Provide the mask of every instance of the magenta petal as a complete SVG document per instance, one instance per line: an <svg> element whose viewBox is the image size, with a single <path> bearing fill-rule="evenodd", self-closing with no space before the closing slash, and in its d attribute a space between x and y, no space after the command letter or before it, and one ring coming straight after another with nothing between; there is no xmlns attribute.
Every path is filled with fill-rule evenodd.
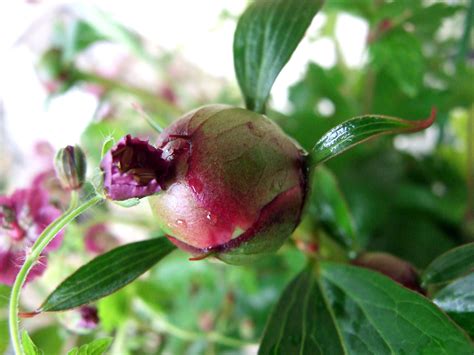
<svg viewBox="0 0 474 355"><path fill-rule="evenodd" d="M116 200L124 200L132 198L140 198L152 195L160 191L167 177L169 168L169 162L162 157L162 150L151 145L147 141L127 135L118 142L118 144L107 153L101 163L101 168L104 173L104 188L109 198Z"/></svg>

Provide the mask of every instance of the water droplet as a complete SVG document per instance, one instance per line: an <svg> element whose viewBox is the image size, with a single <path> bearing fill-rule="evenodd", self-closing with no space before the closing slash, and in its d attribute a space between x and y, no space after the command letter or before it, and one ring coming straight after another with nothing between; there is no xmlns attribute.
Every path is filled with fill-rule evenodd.
<svg viewBox="0 0 474 355"><path fill-rule="evenodd" d="M186 228L187 226L187 224L185 220L181 219L177 219L176 221L176 225L179 226Z"/></svg>
<svg viewBox="0 0 474 355"><path fill-rule="evenodd" d="M212 225L215 225L217 223L217 219L215 215L213 215L209 210L206 215L206 219L209 220Z"/></svg>

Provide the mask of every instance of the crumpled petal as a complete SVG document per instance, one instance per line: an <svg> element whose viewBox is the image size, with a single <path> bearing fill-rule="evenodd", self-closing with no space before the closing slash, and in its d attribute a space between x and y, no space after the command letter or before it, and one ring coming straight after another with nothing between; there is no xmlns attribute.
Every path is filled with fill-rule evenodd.
<svg viewBox="0 0 474 355"><path fill-rule="evenodd" d="M162 150L153 146L144 140L127 135L118 142L104 157L101 164L101 168L104 173L104 188L107 195L110 199L119 201L134 198L140 198L152 195L162 190L162 187L168 176L169 166L171 164L162 157Z"/></svg>

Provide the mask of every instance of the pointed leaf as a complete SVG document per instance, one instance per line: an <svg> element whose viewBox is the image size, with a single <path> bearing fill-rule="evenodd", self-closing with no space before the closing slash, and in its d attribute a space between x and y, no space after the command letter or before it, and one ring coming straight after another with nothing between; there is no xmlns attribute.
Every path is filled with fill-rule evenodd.
<svg viewBox="0 0 474 355"><path fill-rule="evenodd" d="M120 289L134 280L153 266L165 256L175 249L175 246L169 242L166 238L155 238L153 239L127 244L119 247L99 256L80 268L60 284L47 298L39 310L43 312L52 311L62 311L80 306L108 295Z"/></svg>
<svg viewBox="0 0 474 355"><path fill-rule="evenodd" d="M447 286L437 293L434 298L434 303L444 311L474 338L474 273L472 273L467 276L457 280Z"/></svg>
<svg viewBox="0 0 474 355"><path fill-rule="evenodd" d="M423 120L413 121L380 115L367 115L354 118L342 123L329 131L317 142L313 149L311 154L313 161L313 165L318 165L357 145L377 136L390 134L414 132L422 130L428 127L434 122L437 110L433 109L429 118Z"/></svg>
<svg viewBox="0 0 474 355"><path fill-rule="evenodd" d="M438 284L447 282L471 272L474 271L474 243L470 243L465 245L455 248L443 254L435 259L426 269L422 275L422 280L424 284Z"/></svg>
<svg viewBox="0 0 474 355"><path fill-rule="evenodd" d="M474 347L466 334L432 303L424 297L397 284L385 276L362 268L329 262L322 262L318 272L310 268L305 270L287 287L272 314L265 330L259 354L434 354L440 353L451 354L472 354Z"/></svg>
<svg viewBox="0 0 474 355"><path fill-rule="evenodd" d="M23 331L22 334L22 339L21 337L22 342L23 350L26 355L40 355L44 353L40 350L38 348L33 342L32 340L26 331Z"/></svg>
<svg viewBox="0 0 474 355"><path fill-rule="evenodd" d="M296 1L278 0L256 0L251 4L240 18L235 32L233 48L235 72L248 109L261 113L265 112L265 105L270 93L271 88L280 71L288 61L301 40L315 15L322 6L323 0L300 0Z"/></svg>
<svg viewBox="0 0 474 355"><path fill-rule="evenodd" d="M103 355L110 346L112 342L112 338L105 338L103 339L99 339L95 340L90 343L83 345L79 348L74 348L69 351L67 355Z"/></svg>
<svg viewBox="0 0 474 355"><path fill-rule="evenodd" d="M336 178L332 172L323 166L319 166L314 172L313 178L311 203L309 207L309 213L319 220L328 231L330 237L334 238L340 243L351 250L358 250L360 247L358 239L356 234L353 220L344 196L338 185Z"/></svg>

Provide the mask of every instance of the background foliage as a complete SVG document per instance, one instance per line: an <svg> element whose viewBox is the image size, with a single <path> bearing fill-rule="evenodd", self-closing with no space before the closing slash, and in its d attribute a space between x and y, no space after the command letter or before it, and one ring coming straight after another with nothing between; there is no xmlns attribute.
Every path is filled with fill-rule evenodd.
<svg viewBox="0 0 474 355"><path fill-rule="evenodd" d="M291 279L295 288L284 291L288 298L326 294L328 305L315 305L315 314L331 319L331 312L348 312L358 320L363 312L374 315L381 311L357 302L362 298L387 301L378 294L364 293L350 285L356 278L362 285L374 283L387 288L394 286L366 272L328 262L321 265L321 277L318 285L307 278L306 255L312 255L316 244L322 256L338 261L348 261L344 249L386 251L409 261L422 272L428 295L472 336L474 327L472 299L472 252L463 250L468 267L449 269L451 259L429 263L452 248L474 241L474 48L472 41L473 2L430 2L399 0L393 2L362 0L358 1L327 1L322 10L327 20L320 32L306 35L332 38L336 47L336 64L328 69L311 62L300 81L289 89L291 109L284 114L270 109L266 112L307 150L330 128L351 117L371 112L411 119L426 118L434 105L438 110L438 120L428 131L411 137L385 137L361 146L317 169L305 218L291 239L277 255L266 257L249 266L235 267L209 261L187 262L185 253L175 251L143 277L116 293L98 301L99 326L90 332L64 326L75 310L25 322L35 344L47 354L59 354L72 347L113 335L112 352L129 353L217 354L255 351L262 338L269 314L284 328L297 329L280 317L279 309L271 311ZM178 101L169 95L158 95L133 83L103 76L80 66L75 59L98 40L119 43L139 61L150 63L156 70L165 71L171 60L169 56L153 57L139 37L106 17L82 18L77 13L70 18L58 20L51 46L41 55L38 71L43 80L55 83L52 97L74 87L86 88L90 83L103 89L100 98L106 114L98 112L82 135L82 144L90 160L91 171L97 171L103 138L111 135L117 139L127 133L155 136L141 116L148 115L155 122L166 125L186 110L212 101L241 105L235 83L229 83L210 98L183 95ZM50 291L79 265L92 258L82 243L87 226L99 222L130 224L132 228L115 228L124 240L136 240L133 234L155 236L160 232L145 206L132 213L115 206L103 205L68 228L63 248L51 256L48 273L31 287L32 307ZM335 21L344 12L364 19L369 25L365 65L354 68L346 64L335 35ZM385 329L381 318L366 334L374 342L366 346L374 353L387 353L397 335ZM318 344L340 345L337 353L347 349L363 352L363 341L346 338L337 340L337 328L345 329L351 325L335 322ZM0 287L0 353L6 352L7 338L5 306L9 289ZM291 352L296 344L305 344L300 338L287 335L287 343L264 339L262 353L285 349ZM444 332L453 332L452 343L445 345L448 353L464 352L453 324L446 319ZM398 288L392 291L408 303L422 303L406 290ZM407 323L426 328L431 321L429 313ZM181 82L169 77L166 87L179 96ZM396 309L402 316L418 314L421 308ZM352 301L344 311L342 292ZM465 307L453 307L453 301L460 302ZM301 316L294 310L294 322ZM376 335L389 340L378 342Z"/></svg>

